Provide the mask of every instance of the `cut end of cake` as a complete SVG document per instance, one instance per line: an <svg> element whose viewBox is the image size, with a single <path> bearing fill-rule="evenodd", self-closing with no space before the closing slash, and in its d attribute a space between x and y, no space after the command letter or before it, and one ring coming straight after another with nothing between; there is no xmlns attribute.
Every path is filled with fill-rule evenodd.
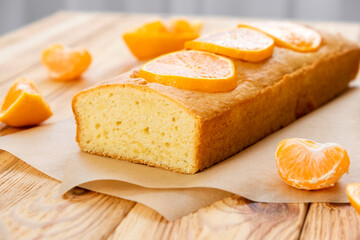
<svg viewBox="0 0 360 240"><path fill-rule="evenodd" d="M121 84L106 85L84 91L75 96L73 100L73 109L77 124L77 140L81 149L86 152L110 157L167 169L182 173L196 173L199 169L196 161L197 125L197 119L188 111L176 102L165 96L153 90L146 89L140 86Z"/></svg>

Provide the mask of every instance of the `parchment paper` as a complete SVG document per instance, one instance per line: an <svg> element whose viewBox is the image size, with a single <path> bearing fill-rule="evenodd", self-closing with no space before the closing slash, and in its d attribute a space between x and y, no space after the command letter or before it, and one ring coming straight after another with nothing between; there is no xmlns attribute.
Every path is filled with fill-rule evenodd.
<svg viewBox="0 0 360 240"><path fill-rule="evenodd" d="M360 89L359 84L355 84L349 90L328 104L300 119L232 157L202 172L192 175L185 175L146 166L98 156L80 152L75 140L75 124L73 119L66 120L55 124L35 128L0 138L0 147L28 163L48 175L62 181L61 194L76 186L80 186L100 192L140 202L154 209L171 221L234 193L255 201L268 202L348 202L345 192L346 183L360 182L360 109L359 105L360 95ZM282 181L277 172L274 155L277 144L280 140L293 137L307 138L319 142L337 142L346 148L351 160L349 174L344 176L334 187L317 191L298 190L289 186Z"/></svg>
<svg viewBox="0 0 360 240"><path fill-rule="evenodd" d="M40 171L53 178L60 181L64 181L64 174L66 166L69 162L73 161L79 153L79 149L75 141L75 126L74 120L70 119L55 124L51 124L34 128L6 136L0 138L0 148L4 149ZM150 207L162 215L169 220L174 220L191 213L212 203L223 199L232 195L232 193L212 188L175 188L177 189L165 188L159 189L143 187L126 182L112 180L100 181L92 181L81 184L79 186L87 189L138 202Z"/></svg>

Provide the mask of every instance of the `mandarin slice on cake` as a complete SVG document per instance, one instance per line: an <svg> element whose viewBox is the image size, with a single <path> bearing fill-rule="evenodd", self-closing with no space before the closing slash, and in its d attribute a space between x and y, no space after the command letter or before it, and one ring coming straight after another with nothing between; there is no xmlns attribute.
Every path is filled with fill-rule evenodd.
<svg viewBox="0 0 360 240"><path fill-rule="evenodd" d="M322 40L321 35L316 31L304 25L289 22L271 21L265 22L252 22L243 24L239 24L238 27L246 27L260 31L274 38L276 45L282 47L291 49L296 51L303 52L310 52L317 51L320 47Z"/></svg>
<svg viewBox="0 0 360 240"><path fill-rule="evenodd" d="M52 114L49 106L46 102L42 97L39 92L36 88L33 82L25 79L18 79L12 86L6 96L3 104L1 110L0 121L10 126L15 127L20 127L36 125L44 121L49 118Z"/></svg>
<svg viewBox="0 0 360 240"><path fill-rule="evenodd" d="M201 50L216 53L227 56L232 58L239 59L251 62L258 62L266 59L270 57L273 53L274 41L272 38L258 31L247 28L239 28L219 32L207 35L191 41L185 42L185 48L190 49Z"/></svg>
<svg viewBox="0 0 360 240"><path fill-rule="evenodd" d="M237 85L237 81L235 73L235 68L232 60L218 55L206 52L193 50L181 51L175 52L161 56L144 64L140 69L139 76L150 82L154 82L179 88L183 89L210 92L225 92L234 89Z"/></svg>
<svg viewBox="0 0 360 240"><path fill-rule="evenodd" d="M289 185L299 189L314 190L330 187L334 185L342 176L345 173L349 170L350 160L346 150L338 144L330 143L321 144L310 140L297 138L293 138L283 140L279 143L275 155L278 172L281 178Z"/></svg>

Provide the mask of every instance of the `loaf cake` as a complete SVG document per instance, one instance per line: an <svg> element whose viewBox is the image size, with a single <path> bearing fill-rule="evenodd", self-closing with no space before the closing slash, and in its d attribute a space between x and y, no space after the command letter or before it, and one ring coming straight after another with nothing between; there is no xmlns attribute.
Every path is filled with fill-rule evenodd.
<svg viewBox="0 0 360 240"><path fill-rule="evenodd" d="M79 93L74 97L72 105L77 125L77 141L82 151L90 153L167 169L182 173L192 174L209 167L231 156L275 131L289 124L301 116L324 104L347 89L349 82L356 76L359 65L360 50L358 46L338 35L334 35L319 31L322 37L322 46L315 52L303 53L284 48L275 47L272 57L259 63L251 63L234 59L237 77L237 87L232 91L220 93L211 93L179 89L174 87L148 82L138 76L137 68Z"/></svg>

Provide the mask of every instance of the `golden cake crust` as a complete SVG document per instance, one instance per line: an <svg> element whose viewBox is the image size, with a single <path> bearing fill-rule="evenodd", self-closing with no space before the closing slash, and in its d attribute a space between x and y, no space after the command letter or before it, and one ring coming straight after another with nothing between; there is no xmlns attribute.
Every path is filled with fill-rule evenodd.
<svg viewBox="0 0 360 240"><path fill-rule="evenodd" d="M99 85L118 84L124 84L145 85L149 88L153 89L179 102L196 114L202 120L213 118L215 114L220 114L240 102L244 102L255 97L263 91L266 87L271 86L277 82L281 81L283 77L296 71L302 69L304 70L309 66L325 60L329 58L343 54L349 51L360 51L357 45L345 39L340 35L334 35L323 32L321 32L323 40L322 45L318 51L307 53L297 52L284 48L275 47L272 57L260 63L252 63L239 60L234 60L238 82L238 86L232 91L221 93L211 93L185 90L160 84L147 82L143 79L136 78L136 73L137 69L125 73L119 76L103 82Z"/></svg>

